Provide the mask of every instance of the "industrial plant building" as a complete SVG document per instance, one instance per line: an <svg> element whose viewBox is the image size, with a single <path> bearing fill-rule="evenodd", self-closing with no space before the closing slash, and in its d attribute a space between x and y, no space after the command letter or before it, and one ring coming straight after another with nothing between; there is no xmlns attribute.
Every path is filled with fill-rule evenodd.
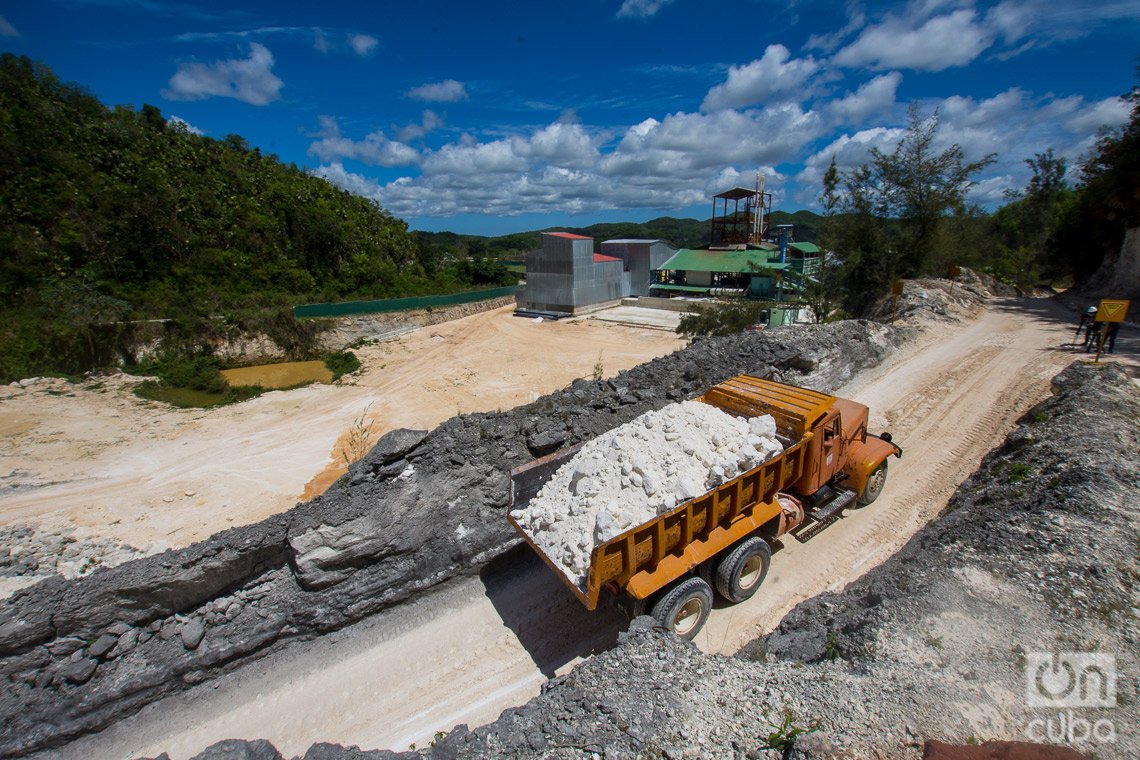
<svg viewBox="0 0 1140 760"><path fill-rule="evenodd" d="M656 269L651 290L652 295L733 295L762 300L780 300L799 291L804 283L818 272L821 250L814 244L794 241L794 225L779 225L773 230L769 223L772 194L764 192L758 182L757 189L736 188L714 196L709 245L699 248L680 250Z"/></svg>
<svg viewBox="0 0 1140 760"><path fill-rule="evenodd" d="M630 278L621 259L594 252L594 238L564 232L542 233L542 249L526 254L526 283L517 293L517 312L554 316L565 316L615 305L630 294Z"/></svg>
<svg viewBox="0 0 1140 760"><path fill-rule="evenodd" d="M603 254L621 259L630 278L630 296L648 296L654 280L654 273L667 261L677 253L677 249L665 241L657 239L610 239L602 242L600 247Z"/></svg>
<svg viewBox="0 0 1140 760"><path fill-rule="evenodd" d="M526 283L518 292L516 313L555 317L579 314L619 304L623 298L634 296L711 296L730 295L777 302L794 295L819 271L820 249L812 243L796 242L791 224L769 229L771 194L763 192L758 178L756 191L738 187L714 197L709 246L679 250L659 239L614 239L601 242L601 252L595 252L593 238L565 232L542 233L542 248L526 255Z"/></svg>

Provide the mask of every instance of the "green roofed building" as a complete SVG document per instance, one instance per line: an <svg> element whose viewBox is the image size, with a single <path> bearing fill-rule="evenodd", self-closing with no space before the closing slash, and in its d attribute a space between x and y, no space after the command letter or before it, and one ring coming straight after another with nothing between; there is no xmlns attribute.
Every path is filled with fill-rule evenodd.
<svg viewBox="0 0 1140 760"><path fill-rule="evenodd" d="M751 298L768 300L775 299L779 292L796 292L805 277L811 277L818 271L820 249L812 243L789 243L781 262L780 245L765 242L757 244L748 244L680 250L657 269L653 290L656 295L682 294L741 295ZM778 282L782 282L782 288L777 287Z"/></svg>

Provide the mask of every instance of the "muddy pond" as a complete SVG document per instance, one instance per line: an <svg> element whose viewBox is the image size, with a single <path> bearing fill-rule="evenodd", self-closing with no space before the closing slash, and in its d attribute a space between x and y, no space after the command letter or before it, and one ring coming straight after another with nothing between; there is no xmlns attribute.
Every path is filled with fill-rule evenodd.
<svg viewBox="0 0 1140 760"><path fill-rule="evenodd" d="M326 367L322 360L292 362L244 367L224 370L220 373L231 387L242 386L260 386L266 389L276 389L287 388L313 382L330 383L333 378L333 372Z"/></svg>

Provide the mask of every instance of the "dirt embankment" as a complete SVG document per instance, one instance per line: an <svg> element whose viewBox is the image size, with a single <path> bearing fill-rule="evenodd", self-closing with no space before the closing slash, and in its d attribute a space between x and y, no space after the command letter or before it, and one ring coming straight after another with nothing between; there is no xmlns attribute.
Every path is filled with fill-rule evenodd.
<svg viewBox="0 0 1140 760"><path fill-rule="evenodd" d="M928 739L971 745L991 740L1034 741L1071 746L1099 758L1133 758L1140 755L1136 700L1140 671L1137 661L1140 517L1136 504L1140 466L1140 393L1121 367L1074 364L1055 378L1053 397L1033 408L957 493L940 517L911 540L900 553L841 592L824 594L799 605L770 636L755 641L735 657L707 655L640 617L616 646L547 684L542 695L473 731L461 725L421 752L363 751L326 744L314 745L305 756L308 760L483 757L670 757L919 758ZM270 744L230 742L210 748L199 758L222 758L221 751L258 751L257 757L278 757Z"/></svg>
<svg viewBox="0 0 1140 760"><path fill-rule="evenodd" d="M315 637L352 623L455 575L474 572L517 541L502 515L507 502L507 470L528 459L593 436L670 401L689 397L734 374L746 372L834 388L862 369L884 360L899 339L898 331L872 322L843 322L707 340L604 381L584 381L511 411L455 416L429 434L398 430L384 437L370 454L350 470L348 480L319 498L256 524L230 530L187 548L129 562L71 582L56 577L13 595L0 610L0 672L10 682L0 700L0 754L11 755L51 746L96 729L155 700L235 668L295 640Z"/></svg>

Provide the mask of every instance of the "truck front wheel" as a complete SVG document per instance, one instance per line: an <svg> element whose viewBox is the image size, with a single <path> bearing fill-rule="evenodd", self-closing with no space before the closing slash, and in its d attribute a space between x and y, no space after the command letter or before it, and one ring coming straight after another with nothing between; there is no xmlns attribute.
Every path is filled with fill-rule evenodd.
<svg viewBox="0 0 1140 760"><path fill-rule="evenodd" d="M860 505L868 505L875 501L884 489L887 477L888 465L884 460L871 474L857 500Z"/></svg>
<svg viewBox="0 0 1140 760"><path fill-rule="evenodd" d="M725 599L734 603L743 602L755 594L765 578L770 565L771 550L767 542L762 538L754 536L743 541L725 555L718 564L715 575L716 588Z"/></svg>
<svg viewBox="0 0 1140 760"><path fill-rule="evenodd" d="M695 637L706 621L712 607L713 599L711 586L699 577L690 577L676 585L662 596L653 606L651 614L660 624L668 628L681 638L690 640Z"/></svg>

